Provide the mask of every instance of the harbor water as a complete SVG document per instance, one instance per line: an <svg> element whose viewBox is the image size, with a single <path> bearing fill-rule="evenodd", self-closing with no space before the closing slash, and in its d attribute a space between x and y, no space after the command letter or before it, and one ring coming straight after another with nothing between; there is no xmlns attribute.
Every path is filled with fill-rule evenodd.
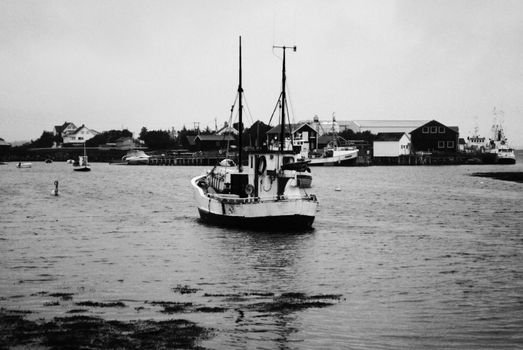
<svg viewBox="0 0 523 350"><path fill-rule="evenodd" d="M32 168L18 170L13 163L0 166L0 308L32 312L26 317L37 320L74 314L98 316L108 320L186 319L213 330L199 345L209 349L501 349L523 348L523 187L521 183L471 176L474 172L523 171L523 161L520 157L516 165L408 166L314 168L311 192L316 194L320 203L313 231L295 234L273 233L206 226L199 221L189 180L207 169L195 166L158 167L93 164L91 173L76 173L68 163L34 163ZM286 293L329 298L329 304L276 310L257 307ZM165 302L192 306L176 312L165 313ZM56 179L59 183L59 196L50 195Z"/></svg>

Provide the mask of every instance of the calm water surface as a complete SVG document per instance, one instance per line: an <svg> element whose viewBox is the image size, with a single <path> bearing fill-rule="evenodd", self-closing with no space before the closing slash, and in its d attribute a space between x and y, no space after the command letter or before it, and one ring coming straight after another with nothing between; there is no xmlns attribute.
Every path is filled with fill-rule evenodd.
<svg viewBox="0 0 523 350"><path fill-rule="evenodd" d="M119 320L186 318L215 330L214 336L201 345L213 349L233 348L288 349L404 349L523 348L523 184L469 176L473 172L500 171L523 171L523 160L518 159L518 164L506 166L474 166L313 168L313 193L317 194L321 205L312 232L297 234L251 232L205 226L198 221L189 180L204 171L203 167L134 167L94 164L90 173L76 173L65 163L34 163L32 169L16 169L14 163L0 166L0 308L33 311L32 318L51 318L81 308L75 303L85 301L103 302L122 301L126 307L84 308L83 314ZM288 292L343 295L333 306L285 312L251 312L249 305L263 301L265 293L283 294ZM189 312L167 316L152 301L190 302L194 305L225 308L224 312ZM50 297L50 293L72 293L72 301ZM50 196L55 179L60 182L60 197ZM176 291L176 286L188 286L196 291L185 294Z"/></svg>

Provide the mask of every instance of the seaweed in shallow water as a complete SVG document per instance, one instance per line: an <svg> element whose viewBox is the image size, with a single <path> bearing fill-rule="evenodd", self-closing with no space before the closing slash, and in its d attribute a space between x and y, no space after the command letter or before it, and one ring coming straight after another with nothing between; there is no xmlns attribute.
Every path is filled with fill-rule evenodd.
<svg viewBox="0 0 523 350"><path fill-rule="evenodd" d="M168 314L188 312L192 310L192 308L193 304L189 302L176 302L156 301L150 301L149 304L162 307L164 308L160 312Z"/></svg>
<svg viewBox="0 0 523 350"><path fill-rule="evenodd" d="M0 313L0 341L3 347L9 348L19 346L31 348L43 346L53 349L105 349L109 348L130 349L157 349L172 348L199 349L200 341L207 338L211 335L211 330L200 327L194 323L186 320L171 320L156 322L151 320L126 322L114 321L107 321L97 317L83 316L77 316L57 318L47 322L36 322L27 320L17 313L2 309Z"/></svg>
<svg viewBox="0 0 523 350"><path fill-rule="evenodd" d="M83 301L85 302L77 302L74 304L79 306L96 307L126 307L126 306L123 302L117 301L119 302L108 302L102 303L104 302Z"/></svg>
<svg viewBox="0 0 523 350"><path fill-rule="evenodd" d="M172 288L173 292L181 294L190 294L195 293L201 289L195 288L191 288L190 286L186 285L177 285L176 287Z"/></svg>
<svg viewBox="0 0 523 350"><path fill-rule="evenodd" d="M72 300L73 298L74 293L52 293L47 295L51 296L49 297L54 297L59 298L62 300L66 301L68 300Z"/></svg>

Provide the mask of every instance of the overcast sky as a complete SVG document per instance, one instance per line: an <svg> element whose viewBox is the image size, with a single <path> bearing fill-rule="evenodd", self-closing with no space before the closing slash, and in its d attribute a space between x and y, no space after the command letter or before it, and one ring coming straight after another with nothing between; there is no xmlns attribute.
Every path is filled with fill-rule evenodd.
<svg viewBox="0 0 523 350"><path fill-rule="evenodd" d="M506 132L512 144L523 148L523 0L368 1L330 0L263 1L255 0L163 0L152 1L108 0L0 0L0 137L9 141L35 139L54 126L69 121L100 131L125 128L137 133L143 125L149 129L192 128L197 121L203 129L227 121L237 88L238 36L242 36L245 95L250 112L245 121L247 126L257 119L268 122L280 90L281 52L272 49L273 45L297 45L298 50L287 54L289 92L295 121L318 117L328 121L334 112L338 120L369 119L435 119L449 126L459 125L461 137L470 135L476 125L483 136L488 136L493 119L493 108L503 111Z"/></svg>

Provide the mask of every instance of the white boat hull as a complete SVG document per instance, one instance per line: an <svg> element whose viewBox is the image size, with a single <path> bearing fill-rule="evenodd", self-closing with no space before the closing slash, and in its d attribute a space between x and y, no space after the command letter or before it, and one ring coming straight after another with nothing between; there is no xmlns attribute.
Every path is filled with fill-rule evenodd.
<svg viewBox="0 0 523 350"><path fill-rule="evenodd" d="M348 154L337 156L329 157L311 158L309 165L312 166L329 166L348 165L354 163L357 157L358 152L356 150L355 152Z"/></svg>
<svg viewBox="0 0 523 350"><path fill-rule="evenodd" d="M511 157L510 156L506 156L502 157L498 156L496 160L497 163L500 164L515 164L516 162L516 160L515 156Z"/></svg>
<svg viewBox="0 0 523 350"><path fill-rule="evenodd" d="M495 155L495 163L500 164L515 164L516 162L516 158L515 153L512 148L505 147L501 146L503 147L493 149L489 152L494 155Z"/></svg>
<svg viewBox="0 0 523 350"><path fill-rule="evenodd" d="M129 157L131 158L127 158L126 161L128 165L148 165L149 163L149 158L143 158L133 157Z"/></svg>
<svg viewBox="0 0 523 350"><path fill-rule="evenodd" d="M284 230L302 230L311 228L317 211L318 203L315 196L302 197L262 198L231 198L226 196L210 194L206 194L198 185L199 181L205 178L205 176L199 176L192 179L191 183L195 192L195 197L201 219L205 222L211 224L225 226L246 227L251 229L264 230L271 230L275 229Z"/></svg>

